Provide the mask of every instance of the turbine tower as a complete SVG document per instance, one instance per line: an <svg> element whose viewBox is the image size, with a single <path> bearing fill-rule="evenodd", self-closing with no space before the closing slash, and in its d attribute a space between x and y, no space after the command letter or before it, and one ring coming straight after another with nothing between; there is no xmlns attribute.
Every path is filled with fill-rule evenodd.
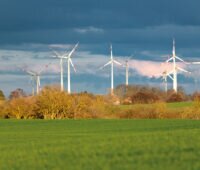
<svg viewBox="0 0 200 170"><path fill-rule="evenodd" d="M64 54L62 55L56 51L53 51L55 55L55 57L59 58L60 60L60 75L61 73L60 78L61 91L64 91L64 82L63 78L64 80L63 75L63 60L66 59L67 59L68 65L68 93L71 93L70 84L70 64L71 64L75 71L76 73L76 71L71 59L71 56L77 47L78 45L77 43L75 46L69 54Z"/></svg>
<svg viewBox="0 0 200 170"><path fill-rule="evenodd" d="M108 65L111 65L111 95L115 94L114 93L113 91L114 89L114 63L118 65L123 65L121 63L115 60L114 61L112 49L112 45L111 43L110 50L111 52L110 61L101 67L100 69L102 69Z"/></svg>
<svg viewBox="0 0 200 170"><path fill-rule="evenodd" d="M128 58L125 62L126 72L126 86L128 86L129 82L129 63Z"/></svg>
<svg viewBox="0 0 200 170"><path fill-rule="evenodd" d="M167 79L167 73L164 71L162 75L162 80L163 78L165 88L165 92L167 92L168 88Z"/></svg>
<svg viewBox="0 0 200 170"><path fill-rule="evenodd" d="M177 82L177 71L183 71L181 72L191 73L186 70L178 66L177 67L176 59L187 64L184 60L177 56L176 57L175 48L175 41L173 38L173 44L172 57L170 58L166 61L167 63L172 60L173 64L173 68L171 72L169 73L172 74L173 74L173 89L177 94L177 85L178 87Z"/></svg>
<svg viewBox="0 0 200 170"><path fill-rule="evenodd" d="M66 58L65 55L60 55L57 51L53 51L55 55L55 57L59 58L60 60L60 75L61 73L60 78L61 91L64 91L64 87L63 78L63 59Z"/></svg>
<svg viewBox="0 0 200 170"><path fill-rule="evenodd" d="M31 75L31 80L30 78L32 90L32 96L36 95L35 94L35 90L34 86L35 86L34 80L34 76Z"/></svg>
<svg viewBox="0 0 200 170"><path fill-rule="evenodd" d="M173 77L172 79L171 75L168 74L167 71L164 71L162 74L162 78L164 82L165 90L166 94L168 90L168 78L167 80L168 77L173 80Z"/></svg>

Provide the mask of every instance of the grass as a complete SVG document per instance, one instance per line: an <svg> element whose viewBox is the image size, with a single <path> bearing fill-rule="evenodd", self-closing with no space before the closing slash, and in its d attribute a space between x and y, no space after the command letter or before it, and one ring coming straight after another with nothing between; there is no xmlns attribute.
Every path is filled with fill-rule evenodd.
<svg viewBox="0 0 200 170"><path fill-rule="evenodd" d="M167 107L172 108L178 108L189 107L193 105L193 102L187 102L189 101L185 102L177 102L171 103L167 103Z"/></svg>
<svg viewBox="0 0 200 170"><path fill-rule="evenodd" d="M92 169L99 170L107 169L119 170L131 169L138 170L153 170L157 169L162 170L179 170L200 169L200 164L199 160L200 152L200 121L184 120L54 120L50 121L46 120L0 120L0 169L25 169L63 169L88 170Z"/></svg>

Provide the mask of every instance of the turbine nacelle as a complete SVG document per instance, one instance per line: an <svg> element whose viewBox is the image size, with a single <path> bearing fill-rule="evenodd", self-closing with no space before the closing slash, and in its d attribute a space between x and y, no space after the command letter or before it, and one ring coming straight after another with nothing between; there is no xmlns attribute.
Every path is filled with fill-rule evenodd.
<svg viewBox="0 0 200 170"><path fill-rule="evenodd" d="M170 74L172 73L165 71L162 73L162 78L163 80L167 80L167 76L168 77L173 80L173 78Z"/></svg>

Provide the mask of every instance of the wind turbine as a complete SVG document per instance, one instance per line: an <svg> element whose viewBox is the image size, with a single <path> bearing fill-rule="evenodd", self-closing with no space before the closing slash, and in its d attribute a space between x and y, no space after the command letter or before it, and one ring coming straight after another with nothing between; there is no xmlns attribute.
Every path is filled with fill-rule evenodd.
<svg viewBox="0 0 200 170"><path fill-rule="evenodd" d="M63 59L66 58L64 53L64 55L59 54L57 51L53 51L55 55L55 57L59 58L60 60L60 72L61 76L60 74L61 78L60 76L61 91L64 91L64 87L63 78Z"/></svg>
<svg viewBox="0 0 200 170"><path fill-rule="evenodd" d="M36 95L35 94L35 90L34 85L35 87L34 77L35 76L31 75L31 79L30 79L32 90L32 96Z"/></svg>
<svg viewBox="0 0 200 170"><path fill-rule="evenodd" d="M35 95L34 82L35 80L36 86L36 94L38 95L40 91L40 84L41 86L40 79L41 73L48 67L50 63L49 64L44 67L46 68L44 68L37 72L38 71L34 71L25 69L22 70L24 71L31 76L32 84L32 95Z"/></svg>
<svg viewBox="0 0 200 170"><path fill-rule="evenodd" d="M110 61L101 67L100 69L102 69L108 65L111 65L111 95L115 94L113 93L114 87L114 63L118 65L123 65L121 63L115 60L114 61L112 49L112 45L111 43L110 48L111 52Z"/></svg>
<svg viewBox="0 0 200 170"><path fill-rule="evenodd" d="M53 51L55 55L55 57L59 58L60 60L60 75L61 73L60 77L61 91L64 91L64 86L63 69L64 71L63 66L63 60L66 59L67 59L68 65L68 91L69 95L71 93L70 84L70 64L71 64L75 72L76 72L75 68L72 62L71 57L75 50L78 46L78 42L72 50L71 50L69 54L64 54L62 55L56 51Z"/></svg>
<svg viewBox="0 0 200 170"><path fill-rule="evenodd" d="M31 70L24 70L25 72L31 76L32 84L32 95L35 95L34 83L35 85L34 80L36 83L36 94L39 94L40 84L40 74L38 74L38 73Z"/></svg>
<svg viewBox="0 0 200 170"><path fill-rule="evenodd" d="M129 84L129 63L130 59L132 56L132 55L126 59L125 62L124 66L126 70L126 77L125 75L126 79L125 78L126 81L126 86L130 85Z"/></svg>
<svg viewBox="0 0 200 170"><path fill-rule="evenodd" d="M66 59L67 59L68 71L68 94L72 93L71 92L71 84L70 71L70 67L71 65L76 73L76 70L72 61L71 57L74 52L75 51L79 44L80 43L77 43L67 56Z"/></svg>
<svg viewBox="0 0 200 170"><path fill-rule="evenodd" d="M162 74L162 78L164 82L165 90L166 94L168 90L168 81L167 83L168 79L167 80L168 77L173 80L172 76L167 73L167 71L164 71Z"/></svg>
<svg viewBox="0 0 200 170"><path fill-rule="evenodd" d="M175 48L175 41L173 38L173 44L172 57L165 61L167 62L167 63L172 60L173 64L173 68L171 72L168 74L173 74L173 89L177 94L177 72L180 71L188 73L190 73L190 72L178 66L177 67L176 59L180 61L185 63L186 64L187 64L184 60L177 56L176 57Z"/></svg>

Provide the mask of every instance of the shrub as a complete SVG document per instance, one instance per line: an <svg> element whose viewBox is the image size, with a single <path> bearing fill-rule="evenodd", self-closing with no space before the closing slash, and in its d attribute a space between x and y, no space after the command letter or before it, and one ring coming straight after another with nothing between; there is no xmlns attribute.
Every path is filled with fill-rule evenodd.
<svg viewBox="0 0 200 170"><path fill-rule="evenodd" d="M158 102L159 100L158 94L153 92L153 88L149 91L145 89L134 94L131 99L135 103L152 103L150 104L136 104L132 106L127 106L123 107L114 105L114 101L118 101L120 99L115 96L103 96L90 94L85 92L85 93L74 94L70 95L65 92L60 92L60 89L55 87L45 87L39 95L32 97L24 97L16 98L6 101L0 101L0 116L6 118L14 117L19 119L38 118L53 119L76 118L126 118L149 119L179 118L200 119L200 99L196 97L193 107L175 109L166 107L166 103ZM181 93L171 93L168 101L178 101L183 98Z"/></svg>
<svg viewBox="0 0 200 170"><path fill-rule="evenodd" d="M154 103L158 101L159 101L159 97L153 93L151 92L144 92L140 91L138 92L131 97L132 103L146 103L146 104L150 103Z"/></svg>
<svg viewBox="0 0 200 170"><path fill-rule="evenodd" d="M34 111L35 106L35 102L34 98L30 97L23 97L25 98L20 98L14 99L10 101L7 108L5 109L8 115L16 117L18 119L36 118L37 118L41 117L36 113Z"/></svg>
<svg viewBox="0 0 200 170"><path fill-rule="evenodd" d="M2 90L0 90L0 101L4 101L5 100L5 96Z"/></svg>
<svg viewBox="0 0 200 170"><path fill-rule="evenodd" d="M26 94L23 89L18 88L18 89L15 90L10 93L9 98L10 100L18 98L26 97Z"/></svg>
<svg viewBox="0 0 200 170"><path fill-rule="evenodd" d="M200 99L198 98L196 98L192 107L189 107L185 108L183 113L182 114L182 118L186 119L184 118L191 119L195 119L197 120L198 119L199 121L200 117Z"/></svg>
<svg viewBox="0 0 200 170"><path fill-rule="evenodd" d="M36 98L36 105L35 112L36 112L41 115L43 115L45 119L65 118L73 118L74 116L74 108L75 102L74 104L73 96L68 94L64 92L60 92L60 89L50 88L49 87L44 89L43 90Z"/></svg>
<svg viewBox="0 0 200 170"><path fill-rule="evenodd" d="M172 93L172 94L168 96L167 101L168 102L178 102L185 101L185 96L184 98L183 94L179 93Z"/></svg>
<svg viewBox="0 0 200 170"><path fill-rule="evenodd" d="M200 93L198 92L194 92L192 96L192 100L195 101L200 100Z"/></svg>
<svg viewBox="0 0 200 170"><path fill-rule="evenodd" d="M0 103L0 117L3 118L8 118L8 115L6 110L7 106L7 103L6 102L1 100Z"/></svg>
<svg viewBox="0 0 200 170"><path fill-rule="evenodd" d="M93 118L100 117L100 114L104 113L105 103L103 97L97 96L95 96L91 94L86 93L74 94L70 95L65 92L60 92L60 90L58 89L48 87L43 90L40 95L36 97L36 107L35 111L40 114L44 116L45 119L51 119L72 118Z"/></svg>
<svg viewBox="0 0 200 170"><path fill-rule="evenodd" d="M138 104L134 105L134 107L130 109L124 111L119 114L119 117L122 118L127 118L144 119L152 119L163 118L163 116L161 115L163 115L167 112L166 105L165 103L157 103L149 105Z"/></svg>
<svg viewBox="0 0 200 170"><path fill-rule="evenodd" d="M75 118L96 118L103 117L101 116L105 113L105 109L106 103L103 97L101 96L95 96L91 94L83 93L76 95L75 98L76 107L75 108Z"/></svg>

